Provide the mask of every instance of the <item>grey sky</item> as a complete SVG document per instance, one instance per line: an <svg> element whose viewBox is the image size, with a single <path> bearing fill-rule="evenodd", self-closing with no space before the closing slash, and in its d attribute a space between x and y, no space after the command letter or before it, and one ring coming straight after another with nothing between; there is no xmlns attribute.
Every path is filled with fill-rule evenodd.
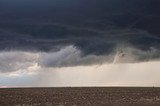
<svg viewBox="0 0 160 106"><path fill-rule="evenodd" d="M160 1L158 0L81 0L0 0L0 77L1 75L0 85L14 86L53 86L59 84L55 81L62 81L58 86L68 85L119 85L151 85L156 80L155 84L159 86L157 75L159 68L158 66L160 57L160 7L159 9ZM102 75L111 75L110 77L106 78ZM143 74L141 79L138 73ZM115 77L122 77L116 80ZM151 75L150 79L146 76ZM144 68L146 64L148 68ZM84 67L84 71L80 68ZM102 73L98 71L102 69ZM49 84L45 83L49 80ZM80 79L75 80L76 77ZM72 71L73 73L73 79L72 76ZM75 70L80 70L76 72Z"/></svg>

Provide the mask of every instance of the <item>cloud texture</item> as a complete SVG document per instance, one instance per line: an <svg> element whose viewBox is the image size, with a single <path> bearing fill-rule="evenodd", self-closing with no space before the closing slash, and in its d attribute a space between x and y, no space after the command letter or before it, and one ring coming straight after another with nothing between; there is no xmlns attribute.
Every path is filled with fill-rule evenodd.
<svg viewBox="0 0 160 106"><path fill-rule="evenodd" d="M66 85L67 82L70 85L100 85L104 85L108 84L119 85L134 84L140 82L138 85L144 82L146 83L143 85L151 85L155 75L155 80L158 80L157 75L159 67L158 67L160 56L160 7L159 9L160 1L158 0L80 0L7 0L0 0L0 77L0 85L22 85L22 82L27 83L23 85L39 86L43 85L48 86L53 85L57 86ZM151 80L147 79L149 74L151 74L151 70L153 70ZM142 78L135 76L139 73L140 74L144 73ZM47 81L51 81L51 84L46 84ZM74 82L72 79L80 78ZM122 78L116 79L119 75ZM96 72L102 70L105 72ZM66 79L66 83L62 81ZM155 85L159 85L157 81ZM131 79L132 76L136 78ZM60 84L56 83L58 80ZM20 79L24 79L21 82ZM135 83L131 82L135 80ZM85 72L80 72L84 70ZM28 79L32 80L27 81Z"/></svg>

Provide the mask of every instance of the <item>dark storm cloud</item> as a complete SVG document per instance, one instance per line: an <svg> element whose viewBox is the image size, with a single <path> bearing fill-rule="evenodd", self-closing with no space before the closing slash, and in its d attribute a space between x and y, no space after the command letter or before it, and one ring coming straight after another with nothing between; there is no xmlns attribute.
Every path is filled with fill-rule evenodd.
<svg viewBox="0 0 160 106"><path fill-rule="evenodd" d="M114 52L118 45L127 45L138 49L144 51L152 51L151 47L160 51L160 34L159 30L160 24L160 9L158 5L160 2L157 0L99 0L92 0L92 2L88 0L48 0L47 1L41 0L28 1L26 0L22 1L18 0L11 1L7 0L1 0L0 3L0 50L19 50L42 51L58 51L61 47L69 45L73 45L82 51L82 55L106 55L110 54ZM159 57L159 55L157 55L152 58Z"/></svg>

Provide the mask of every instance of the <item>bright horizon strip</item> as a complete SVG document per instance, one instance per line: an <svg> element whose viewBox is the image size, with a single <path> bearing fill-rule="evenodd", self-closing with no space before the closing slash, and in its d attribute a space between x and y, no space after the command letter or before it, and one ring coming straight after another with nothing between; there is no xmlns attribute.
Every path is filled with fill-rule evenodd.
<svg viewBox="0 0 160 106"><path fill-rule="evenodd" d="M160 61L151 61L149 62L134 63L118 64L104 64L98 67L96 66L98 65L84 66L67 67L61 68L37 68L38 70L31 72L24 71L23 74L19 72L16 72L7 74L0 74L0 86L13 87L64 87L85 87L91 86L89 87L95 86L93 87L104 86L122 86L127 87L125 86L134 87L138 87L136 86L145 87L160 87L160 82L159 84L160 79L159 76L160 72L159 69ZM16 76L14 75L17 74Z"/></svg>

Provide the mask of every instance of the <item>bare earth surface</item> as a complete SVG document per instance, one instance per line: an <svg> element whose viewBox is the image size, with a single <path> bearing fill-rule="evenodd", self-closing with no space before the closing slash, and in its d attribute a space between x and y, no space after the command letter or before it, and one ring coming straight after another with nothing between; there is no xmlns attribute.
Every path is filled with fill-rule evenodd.
<svg viewBox="0 0 160 106"><path fill-rule="evenodd" d="M87 88L6 88L0 89L0 106L160 106L160 88L119 88L121 87L114 88L108 87L110 88L100 87L95 87L89 88L85 87Z"/></svg>

